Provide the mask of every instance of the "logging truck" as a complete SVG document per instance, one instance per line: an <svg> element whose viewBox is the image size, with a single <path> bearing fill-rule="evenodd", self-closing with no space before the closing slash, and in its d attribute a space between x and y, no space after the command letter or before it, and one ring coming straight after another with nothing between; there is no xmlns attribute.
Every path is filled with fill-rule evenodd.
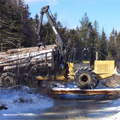
<svg viewBox="0 0 120 120"><path fill-rule="evenodd" d="M13 64L9 65L14 68L15 67L14 74L11 70L4 73L2 73L1 80L3 86L8 86L14 84L22 83L26 83L28 84L32 82L34 82L34 78L37 82L42 81L67 81L65 82L73 81L78 88L83 89L93 89L98 85L100 80L110 77L116 74L118 75L117 69L115 66L115 61L113 60L99 60L98 57L98 53L103 54L103 55L105 54L99 52L98 50L94 48L84 47L80 47L74 48L69 52L68 51L67 45L65 44L63 39L60 34L58 29L50 14L49 10L49 6L46 6L41 9L40 15L41 14L39 23L38 28L37 34L40 40L40 33L42 26L43 15L45 14L51 26L51 28L54 32L57 40L56 45L56 47L50 51L49 52L39 53L39 50L37 55L30 56L25 58L21 58L21 60L17 59L17 63L15 59L14 59L8 62L13 63L17 65L11 65ZM70 59L69 57L69 53L71 53L72 53L72 57ZM16 71L17 73L16 75L15 73Z"/></svg>

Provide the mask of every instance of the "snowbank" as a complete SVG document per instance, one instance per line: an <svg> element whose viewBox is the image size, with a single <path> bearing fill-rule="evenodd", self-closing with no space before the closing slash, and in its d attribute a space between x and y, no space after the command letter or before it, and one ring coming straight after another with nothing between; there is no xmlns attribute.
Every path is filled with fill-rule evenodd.
<svg viewBox="0 0 120 120"><path fill-rule="evenodd" d="M103 118L98 119L101 120L120 120L120 112L116 114L115 115Z"/></svg>
<svg viewBox="0 0 120 120"><path fill-rule="evenodd" d="M112 101L109 102L111 103L113 107L112 108L111 107L112 111L117 112L119 112L115 114L115 112L113 115L109 116L105 115L107 116L99 119L100 120L120 120L120 108L119 103L120 105L120 99Z"/></svg>
<svg viewBox="0 0 120 120"><path fill-rule="evenodd" d="M99 119L102 120L120 120L120 97L119 99L111 101L109 102L111 103L113 107L112 108L115 113L117 110L118 113L110 116L106 116L106 117Z"/></svg>
<svg viewBox="0 0 120 120"><path fill-rule="evenodd" d="M20 90L0 90L0 106L3 105L4 105L9 109L5 110L0 110L0 119L3 118L5 117L3 116L9 116L14 115L14 116L18 115L22 115L22 113L27 113L25 112L31 113L28 115L32 115L32 112L35 110L42 110L53 106L54 104L54 100L49 97L45 95L39 94L41 93L36 93L35 95L34 90L30 90L29 88L25 87Z"/></svg>

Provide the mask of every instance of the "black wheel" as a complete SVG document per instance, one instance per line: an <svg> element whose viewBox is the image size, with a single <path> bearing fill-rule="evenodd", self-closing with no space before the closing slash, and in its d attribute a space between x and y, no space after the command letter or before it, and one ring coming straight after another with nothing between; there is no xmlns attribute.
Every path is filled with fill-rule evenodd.
<svg viewBox="0 0 120 120"><path fill-rule="evenodd" d="M15 74L14 74L10 72L5 72L7 73L3 73L1 77L2 87L10 87L16 84L16 78Z"/></svg>
<svg viewBox="0 0 120 120"><path fill-rule="evenodd" d="M91 68L83 67L81 69L77 70L74 77L74 81L76 86L81 89L92 89L96 87L98 85L99 81L97 80L97 76L96 75Z"/></svg>
<svg viewBox="0 0 120 120"><path fill-rule="evenodd" d="M24 86L33 87L35 83L34 82L34 78L31 74L25 73L23 74L22 74L20 79L19 84Z"/></svg>

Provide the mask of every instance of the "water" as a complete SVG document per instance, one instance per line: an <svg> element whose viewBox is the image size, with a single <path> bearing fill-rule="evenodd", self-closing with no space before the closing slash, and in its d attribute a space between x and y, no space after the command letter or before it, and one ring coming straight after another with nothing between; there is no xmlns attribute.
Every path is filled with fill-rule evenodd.
<svg viewBox="0 0 120 120"><path fill-rule="evenodd" d="M115 110L112 105L110 101L102 101L86 100L55 100L54 106L51 108L49 108L43 111L40 111L36 114L39 116L35 117L35 120L38 119L75 119L92 120L100 120L100 118L108 116L113 115L119 112L119 110ZM114 107L117 107L117 104L114 104Z"/></svg>
<svg viewBox="0 0 120 120"><path fill-rule="evenodd" d="M58 100L58 99L54 101L54 106L50 108L43 110L33 110L27 111L23 113L18 113L17 111L17 114L13 112L7 114L12 114L8 116L4 116L1 118L4 118L6 120L20 119L33 120L47 120L51 119L51 120L55 119L56 120L60 119L64 120L68 119L69 120L73 119L88 120L101 120L101 118L108 116L110 116L116 114L120 111L120 109L118 109L118 106L120 106L120 100L110 101L106 100L102 101L88 100ZM4 114L4 110L0 112L3 112Z"/></svg>

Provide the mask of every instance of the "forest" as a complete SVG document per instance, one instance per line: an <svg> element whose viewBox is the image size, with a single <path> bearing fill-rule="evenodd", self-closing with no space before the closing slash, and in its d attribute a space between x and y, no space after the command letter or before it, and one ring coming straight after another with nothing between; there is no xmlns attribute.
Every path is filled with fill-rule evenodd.
<svg viewBox="0 0 120 120"><path fill-rule="evenodd" d="M17 48L22 47L22 48L27 47L31 47L36 46L39 41L38 37L36 33L39 22L39 16L37 13L33 19L30 15L32 14L29 11L29 5L25 4L24 0L0 0L0 51L3 52L9 49ZM110 33L109 38L106 35L105 30L104 32L104 26L100 26L102 27L102 31L100 34L99 29L100 27L98 22L96 21L98 20L92 21L90 21L88 16L86 12L83 16L83 17L78 20L80 24L78 25L77 25L76 29L68 29L68 28L63 26L63 25L64 24L57 20L57 13L53 13L55 14L51 16L54 21L55 22L64 42L67 44L70 39L73 42L72 47L92 47L96 48L110 58L119 61L120 51L120 32L119 32L113 28ZM47 45L51 44L55 44L56 36L55 38L54 32L50 29L52 29L48 21L47 21L43 23L42 28L40 35L42 39L45 43ZM99 55L100 60L106 59L104 55Z"/></svg>

